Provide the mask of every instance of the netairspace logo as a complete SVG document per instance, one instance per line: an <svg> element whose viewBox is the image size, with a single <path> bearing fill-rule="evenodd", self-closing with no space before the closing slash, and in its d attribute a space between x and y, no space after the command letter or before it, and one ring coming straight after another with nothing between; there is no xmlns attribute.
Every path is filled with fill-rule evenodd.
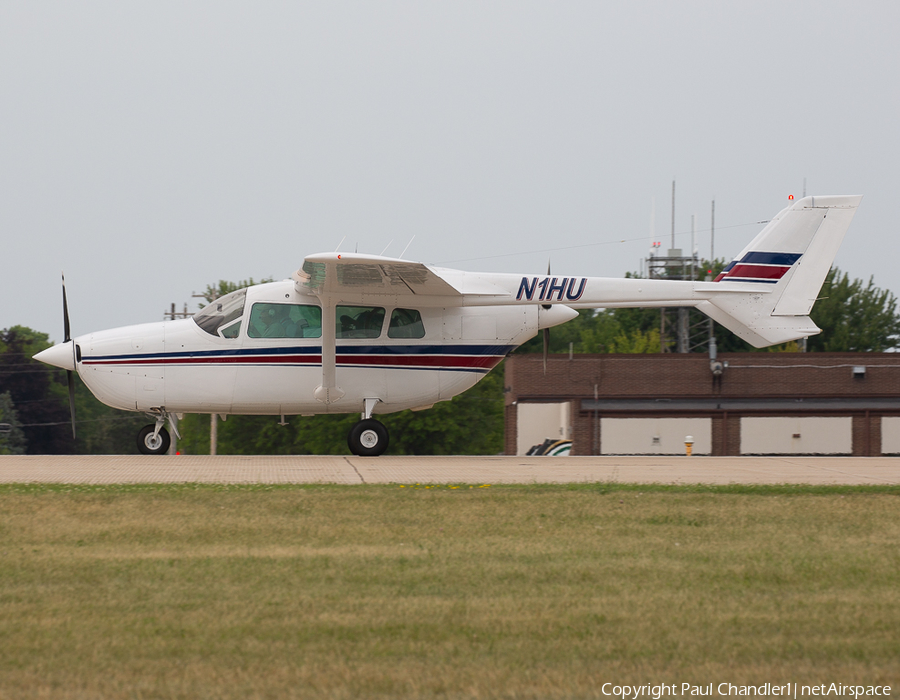
<svg viewBox="0 0 900 700"><path fill-rule="evenodd" d="M687 683L673 684L620 685L612 683L604 683L601 688L602 695L628 700L659 700L664 697L699 696L712 697L741 696L798 698L835 696L857 699L861 697L889 697L891 693L891 686L881 685L848 685L836 683L813 685L802 685L795 683L776 684L766 683L759 685L737 685L726 682L697 685Z"/></svg>

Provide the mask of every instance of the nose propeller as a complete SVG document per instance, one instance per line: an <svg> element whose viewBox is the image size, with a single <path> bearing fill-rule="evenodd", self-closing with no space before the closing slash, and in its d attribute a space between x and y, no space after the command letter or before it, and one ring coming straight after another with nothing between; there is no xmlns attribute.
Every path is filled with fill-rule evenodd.
<svg viewBox="0 0 900 700"><path fill-rule="evenodd" d="M67 374L68 394L72 428L73 440L76 436L75 417L75 388L74 371L66 369ZM63 305L64 327L64 343L68 343L71 341L70 324L68 311L66 290L64 274L62 276L62 293ZM75 345L72 341L73 367L77 367Z"/></svg>

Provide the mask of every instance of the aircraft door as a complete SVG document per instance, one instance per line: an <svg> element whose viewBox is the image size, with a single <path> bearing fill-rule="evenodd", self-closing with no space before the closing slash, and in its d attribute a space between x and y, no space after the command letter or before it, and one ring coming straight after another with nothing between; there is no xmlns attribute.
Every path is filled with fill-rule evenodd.
<svg viewBox="0 0 900 700"><path fill-rule="evenodd" d="M235 383L234 412L239 413L266 415L292 415L316 411L320 408L314 397L315 388L321 383L322 327L322 311L319 305L259 301L252 303L244 334Z"/></svg>

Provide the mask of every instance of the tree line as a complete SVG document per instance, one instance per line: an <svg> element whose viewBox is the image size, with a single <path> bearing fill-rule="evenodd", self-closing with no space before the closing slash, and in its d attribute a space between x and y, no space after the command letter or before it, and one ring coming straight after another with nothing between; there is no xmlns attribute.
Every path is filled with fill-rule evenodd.
<svg viewBox="0 0 900 700"><path fill-rule="evenodd" d="M146 416L109 409L94 398L79 379L76 383L77 438L72 438L65 372L32 360L33 355L50 346L49 335L20 325L0 331L0 454L135 454L137 430L151 421ZM503 374L500 366L467 392L422 412L404 411L379 417L392 434L391 454L493 454L503 451ZM894 294L876 287L872 278L867 283L835 268L829 274L810 315L823 332L808 339L808 352L882 352L896 349L900 343L900 319ZM275 417L230 416L218 425L218 454L346 454L346 435L359 414L292 417L282 426ZM661 352L660 309L581 310L577 318L550 331L551 353L651 353ZM187 415L180 423L179 451L186 454L209 454L210 418L206 415ZM716 323L714 330L719 352L758 351ZM234 283L223 281L207 287L206 296L209 300L253 283L252 279ZM515 352L543 352L540 334ZM796 342L761 351L799 351ZM720 269L725 261L717 261L710 269Z"/></svg>

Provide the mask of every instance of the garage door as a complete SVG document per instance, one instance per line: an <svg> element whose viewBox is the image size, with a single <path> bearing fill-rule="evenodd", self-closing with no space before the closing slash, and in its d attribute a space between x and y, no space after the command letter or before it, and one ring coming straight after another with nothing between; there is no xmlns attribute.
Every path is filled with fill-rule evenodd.
<svg viewBox="0 0 900 700"><path fill-rule="evenodd" d="M692 451L694 455L711 453L711 418L601 418L601 454L618 455L652 455L661 454L681 455L685 454L685 436L692 436L694 441Z"/></svg>
<svg viewBox="0 0 900 700"><path fill-rule="evenodd" d="M881 450L882 454L900 454L900 417L883 417L881 426L882 444Z"/></svg>
<svg viewBox="0 0 900 700"><path fill-rule="evenodd" d="M741 422L741 454L852 454L852 417L742 417Z"/></svg>

